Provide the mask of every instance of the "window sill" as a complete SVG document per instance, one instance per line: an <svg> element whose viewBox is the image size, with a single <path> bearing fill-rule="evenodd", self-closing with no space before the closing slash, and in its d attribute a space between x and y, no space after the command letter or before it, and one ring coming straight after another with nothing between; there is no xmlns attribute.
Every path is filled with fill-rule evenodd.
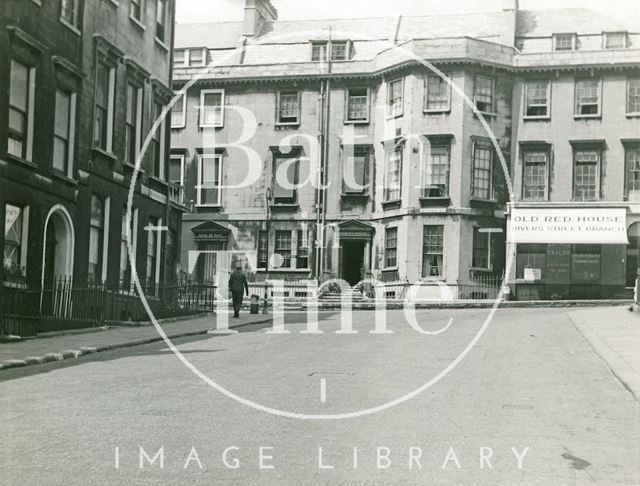
<svg viewBox="0 0 640 486"><path fill-rule="evenodd" d="M280 273L301 273L299 274L308 273L312 270L310 269L283 268L279 268L275 269L270 268L268 269L258 269L259 272Z"/></svg>
<svg viewBox="0 0 640 486"><path fill-rule="evenodd" d="M210 125L204 125L200 124L199 127L201 129L212 128L219 129L224 127L224 124Z"/></svg>
<svg viewBox="0 0 640 486"><path fill-rule="evenodd" d="M483 112L479 110L475 109L474 110L474 116L478 117L478 115L481 115L486 118L497 118L498 114L494 112Z"/></svg>
<svg viewBox="0 0 640 486"><path fill-rule="evenodd" d="M157 37L155 37L155 42L160 48L166 52L169 52L169 47L161 40Z"/></svg>
<svg viewBox="0 0 640 486"><path fill-rule="evenodd" d="M53 177L73 186L77 186L78 184L78 180L69 177L53 169L52 174Z"/></svg>
<svg viewBox="0 0 640 486"><path fill-rule="evenodd" d="M2 285L7 288L22 289L27 289L28 287L25 281L27 277L15 277L16 280L10 280L11 277L5 277L7 276L4 277L10 279L8 280L3 280ZM19 279L21 281L15 281Z"/></svg>
<svg viewBox="0 0 640 486"><path fill-rule="evenodd" d="M275 212L294 212L298 210L299 208L299 204L297 203L290 203L286 204L272 204L270 205L270 209Z"/></svg>
<svg viewBox="0 0 640 486"><path fill-rule="evenodd" d="M420 197L420 201L421 207L425 207L442 206L446 207L451 204L451 200L449 196L443 197Z"/></svg>
<svg viewBox="0 0 640 486"><path fill-rule="evenodd" d="M381 203L382 205L383 210L387 210L398 209L401 207L401 199L397 199L397 200L386 201Z"/></svg>
<svg viewBox="0 0 640 486"><path fill-rule="evenodd" d="M624 115L628 118L640 118L640 112L635 112L631 113L627 113Z"/></svg>
<svg viewBox="0 0 640 486"><path fill-rule="evenodd" d="M491 273L493 272L493 269L491 268L473 267L472 267L468 269L471 272Z"/></svg>
<svg viewBox="0 0 640 486"><path fill-rule="evenodd" d="M292 128L299 127L300 125L300 123L296 121L297 122L276 122L275 125L276 128Z"/></svg>
<svg viewBox="0 0 640 486"><path fill-rule="evenodd" d="M550 121L552 117L548 116L524 116L523 119L523 121Z"/></svg>
<svg viewBox="0 0 640 486"><path fill-rule="evenodd" d="M75 34L80 37L82 34L80 30L76 27L68 22L68 21L61 17L59 19L61 23Z"/></svg>
<svg viewBox="0 0 640 486"><path fill-rule="evenodd" d="M171 130L181 130L185 128L186 128L186 123L185 123L181 125L171 125Z"/></svg>
<svg viewBox="0 0 640 486"><path fill-rule="evenodd" d="M348 193L342 192L344 193L341 193L340 197L344 199L368 199L370 194L366 193Z"/></svg>
<svg viewBox="0 0 640 486"><path fill-rule="evenodd" d="M495 199L487 199L480 197L473 197L473 196L468 200L472 203L487 204L498 204L498 201Z"/></svg>
<svg viewBox="0 0 640 486"><path fill-rule="evenodd" d="M26 166L30 168L36 169L38 166L37 164L33 162L14 155L8 152L6 154L6 158L12 161L17 162Z"/></svg>
<svg viewBox="0 0 640 486"><path fill-rule="evenodd" d="M113 162L113 161L117 160L117 156L114 154L108 151L98 147L94 146L93 145L92 150L93 152L98 154L109 159Z"/></svg>
<svg viewBox="0 0 640 486"><path fill-rule="evenodd" d="M422 276L419 281L418 284L425 284L442 283L446 282L446 278L442 276Z"/></svg>
<svg viewBox="0 0 640 486"><path fill-rule="evenodd" d="M602 115L598 114L593 114L595 115L574 115L574 119L578 120L581 119L600 119Z"/></svg>
<svg viewBox="0 0 640 486"><path fill-rule="evenodd" d="M385 267L381 269L381 272L397 272L399 269L399 267L395 266L391 267ZM382 283L384 283L383 281Z"/></svg>
<svg viewBox="0 0 640 486"><path fill-rule="evenodd" d="M149 175L149 180L156 182L165 186L168 186L168 182L165 180L153 175Z"/></svg>
<svg viewBox="0 0 640 486"><path fill-rule="evenodd" d="M369 119L363 120L348 120L348 119L344 121L345 126L346 125L367 125L370 123Z"/></svg>
<svg viewBox="0 0 640 486"><path fill-rule="evenodd" d="M443 114L447 114L447 115L451 113L451 109L449 108L447 109L423 109L423 113L426 114L430 115Z"/></svg>
<svg viewBox="0 0 640 486"><path fill-rule="evenodd" d="M141 21L130 15L129 17L131 22L133 22L142 32L146 31L146 27Z"/></svg>
<svg viewBox="0 0 640 486"><path fill-rule="evenodd" d="M129 162L123 162L123 167L125 167L133 171L136 169L136 166L133 164ZM146 173L145 172L141 165L138 169L138 172L142 174Z"/></svg>

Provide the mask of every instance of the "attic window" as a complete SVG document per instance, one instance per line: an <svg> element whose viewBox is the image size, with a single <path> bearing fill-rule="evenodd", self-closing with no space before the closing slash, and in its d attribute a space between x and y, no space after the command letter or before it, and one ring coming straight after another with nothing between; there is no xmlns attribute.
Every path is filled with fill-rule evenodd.
<svg viewBox="0 0 640 486"><path fill-rule="evenodd" d="M190 49L190 53L189 66L201 66L206 64L206 49L202 48L198 48L196 49Z"/></svg>
<svg viewBox="0 0 640 486"><path fill-rule="evenodd" d="M604 49L622 49L627 47L627 32L604 32Z"/></svg>
<svg viewBox="0 0 640 486"><path fill-rule="evenodd" d="M179 66L183 66L185 63L185 50L183 49L179 49L174 51L174 65Z"/></svg>
<svg viewBox="0 0 640 486"><path fill-rule="evenodd" d="M327 43L312 43L312 62L325 62L327 59Z"/></svg>
<svg viewBox="0 0 640 486"><path fill-rule="evenodd" d="M331 61L343 61L348 60L349 56L349 43L345 41L346 42L333 42L331 50Z"/></svg>
<svg viewBox="0 0 640 486"><path fill-rule="evenodd" d="M350 41L333 41L331 44L330 55L331 61L347 61L350 57ZM324 41L312 42L312 62L326 62L328 58L329 43Z"/></svg>
<svg viewBox="0 0 640 486"><path fill-rule="evenodd" d="M554 51L572 51L576 49L576 35L573 33L565 33L561 34L553 34L554 44Z"/></svg>

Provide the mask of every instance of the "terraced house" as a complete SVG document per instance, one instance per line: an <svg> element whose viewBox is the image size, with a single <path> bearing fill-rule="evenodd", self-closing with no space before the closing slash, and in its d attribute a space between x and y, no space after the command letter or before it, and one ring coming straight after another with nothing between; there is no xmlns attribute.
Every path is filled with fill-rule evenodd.
<svg viewBox="0 0 640 486"><path fill-rule="evenodd" d="M112 285L131 281L130 261L126 245L127 221L125 208L136 161L145 140L171 96L171 64L174 16L174 0L5 0L0 9L0 215L5 224L0 240L5 252L0 274L2 285L17 288L52 288L52 282L61 278L78 285L105 283ZM178 187L168 183L169 123L160 122L154 131L133 192L133 210L129 223L140 281L156 286L175 278L182 207ZM167 226L166 232L147 232L147 226Z"/></svg>
<svg viewBox="0 0 640 486"><path fill-rule="evenodd" d="M341 278L353 285L365 278L421 284L421 296L439 296L444 282L458 299L495 297L505 270L509 186L514 188L511 198L520 201L523 182L536 178L531 164L550 160L526 151L553 136L568 140L574 124L583 124L592 139L604 138L589 104L595 93L597 107L614 90L605 113L620 112L619 120L607 130L619 138L632 139L638 128L634 119L625 115L626 77L631 105L640 55L632 49L636 38L630 28L586 10L521 11L516 0L506 1L502 11L459 15L295 21L279 21L276 8L267 0L246 0L244 22L177 25L173 89L179 96L172 110L171 180L184 186L185 200L191 210L183 216L181 267L202 281L216 277L214 257L203 254L194 266L193 252L222 250L257 251L257 276L264 279ZM606 197L622 199L624 183L623 149L618 147L615 162L619 188L606 193ZM618 83L602 81L599 66L613 55L629 61L609 70ZM237 187L248 177L249 151L261 160L260 176L248 187ZM578 78L575 105L583 119L559 115L560 106L574 103L572 78ZM565 197L545 185L540 197ZM551 96L550 84L561 84L567 92ZM560 163L560 159L541 176L545 180ZM256 119L248 122L242 108L250 111ZM516 266L509 281L516 290ZM571 34L580 26L590 32Z"/></svg>

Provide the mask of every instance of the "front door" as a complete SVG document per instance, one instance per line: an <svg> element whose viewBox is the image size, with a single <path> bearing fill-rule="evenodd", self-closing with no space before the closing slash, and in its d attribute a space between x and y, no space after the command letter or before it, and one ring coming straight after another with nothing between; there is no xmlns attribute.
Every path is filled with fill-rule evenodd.
<svg viewBox="0 0 640 486"><path fill-rule="evenodd" d="M354 285L362 280L362 273L364 261L365 241L341 241L342 251L342 260L341 264L342 270L342 279L349 283L350 285Z"/></svg>

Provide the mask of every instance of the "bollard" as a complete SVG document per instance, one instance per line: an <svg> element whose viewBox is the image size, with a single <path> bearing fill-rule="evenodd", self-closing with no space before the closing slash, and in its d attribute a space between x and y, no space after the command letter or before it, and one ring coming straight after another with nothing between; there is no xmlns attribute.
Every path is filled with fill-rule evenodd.
<svg viewBox="0 0 640 486"><path fill-rule="evenodd" d="M259 314L259 300L260 302L259 296L255 294L251 296L250 309L250 314Z"/></svg>

